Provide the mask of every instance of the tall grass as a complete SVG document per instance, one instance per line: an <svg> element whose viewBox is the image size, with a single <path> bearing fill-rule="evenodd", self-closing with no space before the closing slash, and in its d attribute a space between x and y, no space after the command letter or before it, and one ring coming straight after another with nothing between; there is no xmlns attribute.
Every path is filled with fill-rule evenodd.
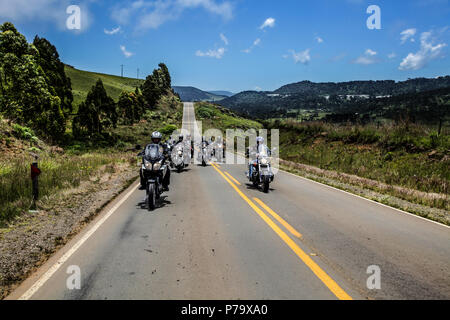
<svg viewBox="0 0 450 320"><path fill-rule="evenodd" d="M44 197L54 193L62 189L70 188L79 186L82 181L89 179L100 166L125 161L123 155L117 154L88 153L83 155L69 155L53 157L49 156L45 156L39 160L39 167L43 173L39 177L39 196ZM33 161L31 157L22 157L6 162L0 163L0 226L4 225L17 215L30 208L32 201L32 191L30 173L30 165Z"/></svg>

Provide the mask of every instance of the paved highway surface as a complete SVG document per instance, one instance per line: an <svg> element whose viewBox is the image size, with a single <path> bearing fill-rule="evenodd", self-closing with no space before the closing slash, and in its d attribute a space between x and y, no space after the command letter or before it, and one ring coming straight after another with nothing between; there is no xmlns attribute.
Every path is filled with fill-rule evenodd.
<svg viewBox="0 0 450 320"><path fill-rule="evenodd" d="M144 206L145 192L137 190L137 184L133 185L87 228L68 244L33 276L23 283L9 298L38 299L450 299L450 229L446 227L302 178L283 172L278 172L269 194L265 194L249 185L244 174L246 170L244 165L217 164L206 167L191 165L181 175L173 171L170 192L164 195L161 207L150 213ZM185 103L183 127L194 134L197 129L193 104ZM81 289L69 290L67 284L69 266L79 266L81 273ZM367 284L369 266L380 267L381 289L369 290Z"/></svg>

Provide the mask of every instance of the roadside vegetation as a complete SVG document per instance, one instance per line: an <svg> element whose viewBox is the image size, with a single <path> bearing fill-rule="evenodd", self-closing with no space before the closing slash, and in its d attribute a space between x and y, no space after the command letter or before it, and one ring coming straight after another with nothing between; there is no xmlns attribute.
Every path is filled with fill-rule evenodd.
<svg viewBox="0 0 450 320"><path fill-rule="evenodd" d="M450 210L450 136L447 130L440 133L426 126L406 123L379 126L375 124L361 125L341 125L318 122L302 123L278 120L264 122L265 126L269 129L273 128L280 129L280 158L287 161L314 166L322 170L342 173L368 179L351 179L347 176L334 176L346 182L354 183L416 203L441 209ZM381 183L375 184L369 181L377 181Z"/></svg>
<svg viewBox="0 0 450 320"><path fill-rule="evenodd" d="M135 145L148 143L152 131L159 130L167 136L182 124L182 103L171 87L171 77L168 69L163 62L144 80L124 78L78 70L61 62L56 48L47 40L36 36L31 44L11 23L6 22L0 28L0 228L8 225L29 210L32 204L30 165L37 155L42 173L39 178L39 206L44 207L47 196L80 186L83 182L96 183L90 180L100 174L108 174L108 168L123 165L137 166Z"/></svg>

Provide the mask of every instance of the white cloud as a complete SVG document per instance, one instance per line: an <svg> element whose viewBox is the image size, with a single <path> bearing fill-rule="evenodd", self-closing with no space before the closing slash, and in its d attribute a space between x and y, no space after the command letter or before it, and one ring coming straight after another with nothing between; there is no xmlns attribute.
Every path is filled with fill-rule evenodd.
<svg viewBox="0 0 450 320"><path fill-rule="evenodd" d="M397 56L396 53L390 53L389 55L388 53L388 58L391 59L393 59Z"/></svg>
<svg viewBox="0 0 450 320"><path fill-rule="evenodd" d="M290 54L291 55L283 55L283 58L287 58L292 57L295 63L301 63L306 65L307 64L311 61L310 50L311 49L306 49L306 50L299 52L295 52L295 50L289 50Z"/></svg>
<svg viewBox="0 0 450 320"><path fill-rule="evenodd" d="M189 9L202 8L208 12L220 16L226 20L233 18L233 8L230 2L226 1L219 3L215 0L178 0L154 1L136 0L127 6L117 6L113 9L111 17L119 23L125 25L133 21L137 22L135 29L135 31L144 31L150 29L156 29L163 24L169 21L176 20L180 17L185 10Z"/></svg>
<svg viewBox="0 0 450 320"><path fill-rule="evenodd" d="M257 91L262 91L262 88L258 86L255 86L254 90Z"/></svg>
<svg viewBox="0 0 450 320"><path fill-rule="evenodd" d="M270 17L269 19L268 17L260 27L261 30L265 29L267 27L273 28L275 25L276 20L275 19Z"/></svg>
<svg viewBox="0 0 450 320"><path fill-rule="evenodd" d="M316 40L319 44L324 42L324 41L321 37L317 37L315 38Z"/></svg>
<svg viewBox="0 0 450 320"><path fill-rule="evenodd" d="M378 62L378 59L376 58L377 54L378 53L370 49L367 49L364 54L357 58L358 59L353 60L353 63L358 64L365 65L369 65L374 64Z"/></svg>
<svg viewBox="0 0 450 320"><path fill-rule="evenodd" d="M121 31L121 27L119 25L119 27L111 29L111 30L104 29L104 33L108 35L113 35L119 33Z"/></svg>
<svg viewBox="0 0 450 320"><path fill-rule="evenodd" d="M120 48L122 52L126 58L129 58L134 55L134 53L127 51L125 46L121 45Z"/></svg>
<svg viewBox="0 0 450 320"><path fill-rule="evenodd" d="M220 35L221 40L226 44L224 45L228 45L229 43L229 42L226 36L222 33Z"/></svg>
<svg viewBox="0 0 450 320"><path fill-rule="evenodd" d="M407 29L403 31L400 33L401 37L401 44L404 44L408 39L412 42L416 42L415 41L414 37L417 32L417 29L413 28L409 29Z"/></svg>
<svg viewBox="0 0 450 320"><path fill-rule="evenodd" d="M211 49L206 52L199 50L196 52L196 56L203 57L209 57L213 58L220 59L224 56L226 50L222 47L223 48L220 48L212 50Z"/></svg>
<svg viewBox="0 0 450 320"><path fill-rule="evenodd" d="M252 51L255 47L260 45L261 41L260 37L259 39L258 37L253 43L251 47L247 49L241 51L248 54L252 52Z"/></svg>
<svg viewBox="0 0 450 320"><path fill-rule="evenodd" d="M423 32L421 35L421 39L420 48L418 52L414 53L410 53L404 58L399 67L399 70L418 70L424 67L432 60L438 58L441 54L443 48L447 46L446 42L433 45L433 40L431 39L432 33L430 32Z"/></svg>

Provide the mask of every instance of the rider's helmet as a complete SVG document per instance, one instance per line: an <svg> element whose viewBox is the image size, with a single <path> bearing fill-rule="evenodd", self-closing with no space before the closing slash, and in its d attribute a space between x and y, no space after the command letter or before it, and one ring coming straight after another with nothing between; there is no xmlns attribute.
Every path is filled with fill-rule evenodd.
<svg viewBox="0 0 450 320"><path fill-rule="evenodd" d="M151 137L152 143L157 144L159 144L161 142L162 138L162 134L160 132L156 131L154 132L153 132Z"/></svg>
<svg viewBox="0 0 450 320"><path fill-rule="evenodd" d="M177 141L182 142L184 138L182 134L179 135L179 140Z"/></svg>
<svg viewBox="0 0 450 320"><path fill-rule="evenodd" d="M256 140L257 144L257 145L261 145L264 144L264 138L260 136L259 137L258 136Z"/></svg>

